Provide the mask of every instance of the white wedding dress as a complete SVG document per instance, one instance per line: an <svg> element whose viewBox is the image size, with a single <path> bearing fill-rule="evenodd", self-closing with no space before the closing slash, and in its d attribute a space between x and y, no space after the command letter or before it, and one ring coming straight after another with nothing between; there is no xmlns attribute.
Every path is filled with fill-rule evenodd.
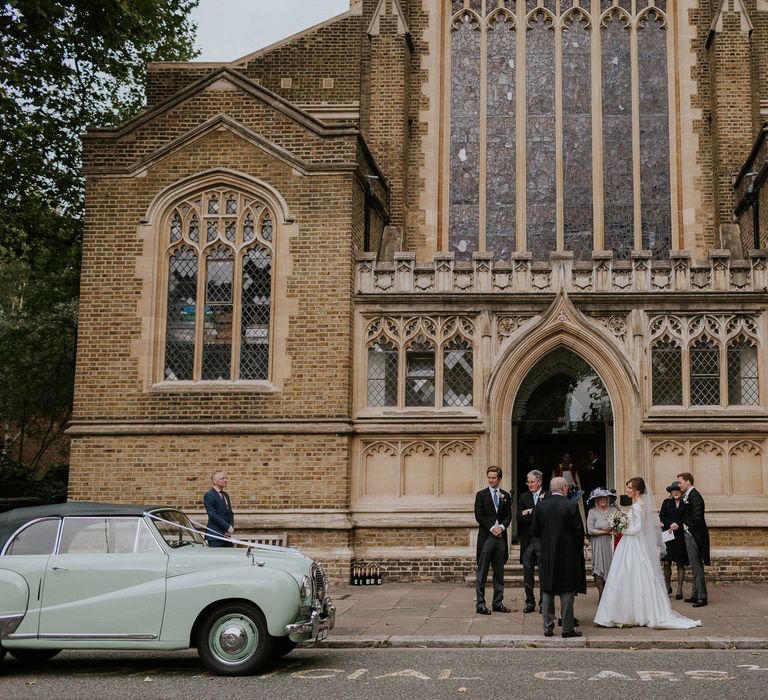
<svg viewBox="0 0 768 700"><path fill-rule="evenodd" d="M688 618L672 610L663 580L659 560L660 528L654 528L655 509L652 496L646 494L643 498L635 501L628 514L629 522L615 551L601 600L594 620L595 624L606 627L631 626L645 626L656 629L688 629L702 625L701 621Z"/></svg>

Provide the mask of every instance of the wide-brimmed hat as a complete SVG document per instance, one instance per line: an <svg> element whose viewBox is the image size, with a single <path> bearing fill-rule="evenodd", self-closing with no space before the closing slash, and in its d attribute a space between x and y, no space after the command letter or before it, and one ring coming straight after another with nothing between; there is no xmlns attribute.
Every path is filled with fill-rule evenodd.
<svg viewBox="0 0 768 700"><path fill-rule="evenodd" d="M674 491L681 491L683 490L680 483L676 481L666 487L666 491L670 493Z"/></svg>
<svg viewBox="0 0 768 700"><path fill-rule="evenodd" d="M610 503L614 503L617 497L615 491L606 489L607 488L598 487L591 492L586 502L589 503L599 498L603 497L608 498Z"/></svg>

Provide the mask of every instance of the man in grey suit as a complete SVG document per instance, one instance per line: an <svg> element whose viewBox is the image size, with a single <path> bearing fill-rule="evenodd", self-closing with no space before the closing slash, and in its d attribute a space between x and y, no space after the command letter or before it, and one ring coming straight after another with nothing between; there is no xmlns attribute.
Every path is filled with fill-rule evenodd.
<svg viewBox="0 0 768 700"><path fill-rule="evenodd" d="M694 487L694 478L691 473L685 472L677 475L686 505L683 517L685 532L685 544L693 579L693 585L692 596L684 601L691 603L693 607L702 607L708 605L708 599L704 569L704 565L710 565L710 547L708 530L705 518L705 503L703 497ZM676 530L677 524L673 524Z"/></svg>
<svg viewBox="0 0 768 700"><path fill-rule="evenodd" d="M544 636L553 636L555 618L554 609L554 596L559 595L563 628L562 637L566 638L583 636L575 628L573 605L576 592L583 588L584 570L580 563L580 555L584 542L584 530L577 504L567 499L568 483L563 477L554 477L550 482L550 496L541 500L534 509L532 535L539 538L541 543L541 556L539 569L544 629Z"/></svg>

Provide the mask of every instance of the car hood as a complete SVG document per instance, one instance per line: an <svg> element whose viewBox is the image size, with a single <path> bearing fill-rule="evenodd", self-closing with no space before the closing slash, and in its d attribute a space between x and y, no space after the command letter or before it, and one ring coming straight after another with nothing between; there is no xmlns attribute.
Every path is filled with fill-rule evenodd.
<svg viewBox="0 0 768 700"><path fill-rule="evenodd" d="M169 555L169 563L173 566L185 565L183 573L199 570L224 567L253 567L255 562L264 562L264 566L285 571L300 581L302 576L310 574L312 560L295 550L290 549L253 547L250 556L245 548L213 548L197 546L172 550Z"/></svg>

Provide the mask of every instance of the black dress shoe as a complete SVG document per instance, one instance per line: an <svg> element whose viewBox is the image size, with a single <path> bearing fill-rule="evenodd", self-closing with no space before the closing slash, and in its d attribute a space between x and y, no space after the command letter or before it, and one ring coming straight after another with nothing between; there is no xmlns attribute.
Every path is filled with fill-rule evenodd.
<svg viewBox="0 0 768 700"><path fill-rule="evenodd" d="M547 637L552 637L553 635L553 629L548 629L544 631L544 636Z"/></svg>
<svg viewBox="0 0 768 700"><path fill-rule="evenodd" d="M574 626L578 627L579 626L579 620L576 618L574 618ZM562 619L560 618L558 618L558 626L562 626Z"/></svg>
<svg viewBox="0 0 768 700"><path fill-rule="evenodd" d="M511 610L503 605L499 606L494 606L493 609L494 612L505 613L509 613L512 611Z"/></svg>
<svg viewBox="0 0 768 700"><path fill-rule="evenodd" d="M684 599L683 598L683 594L679 593L675 595L675 599L678 600Z"/></svg>
<svg viewBox="0 0 768 700"><path fill-rule="evenodd" d="M491 615L491 611L487 609L487 608L483 606L476 609L476 613L478 614L485 615Z"/></svg>
<svg viewBox="0 0 768 700"><path fill-rule="evenodd" d="M561 636L564 638L571 638L582 637L582 633L579 631L575 631L571 632L563 632Z"/></svg>
<svg viewBox="0 0 768 700"><path fill-rule="evenodd" d="M692 607L696 608L701 607L703 607L708 605L708 603L706 599L701 599L693 602Z"/></svg>
<svg viewBox="0 0 768 700"><path fill-rule="evenodd" d="M692 603L696 602L697 599L696 599L692 597L690 598L688 598L684 599L684 602L688 603Z"/></svg>
<svg viewBox="0 0 768 700"><path fill-rule="evenodd" d="M535 612L535 605L531 604L526 604L526 605L523 611L525 613L531 613Z"/></svg>

